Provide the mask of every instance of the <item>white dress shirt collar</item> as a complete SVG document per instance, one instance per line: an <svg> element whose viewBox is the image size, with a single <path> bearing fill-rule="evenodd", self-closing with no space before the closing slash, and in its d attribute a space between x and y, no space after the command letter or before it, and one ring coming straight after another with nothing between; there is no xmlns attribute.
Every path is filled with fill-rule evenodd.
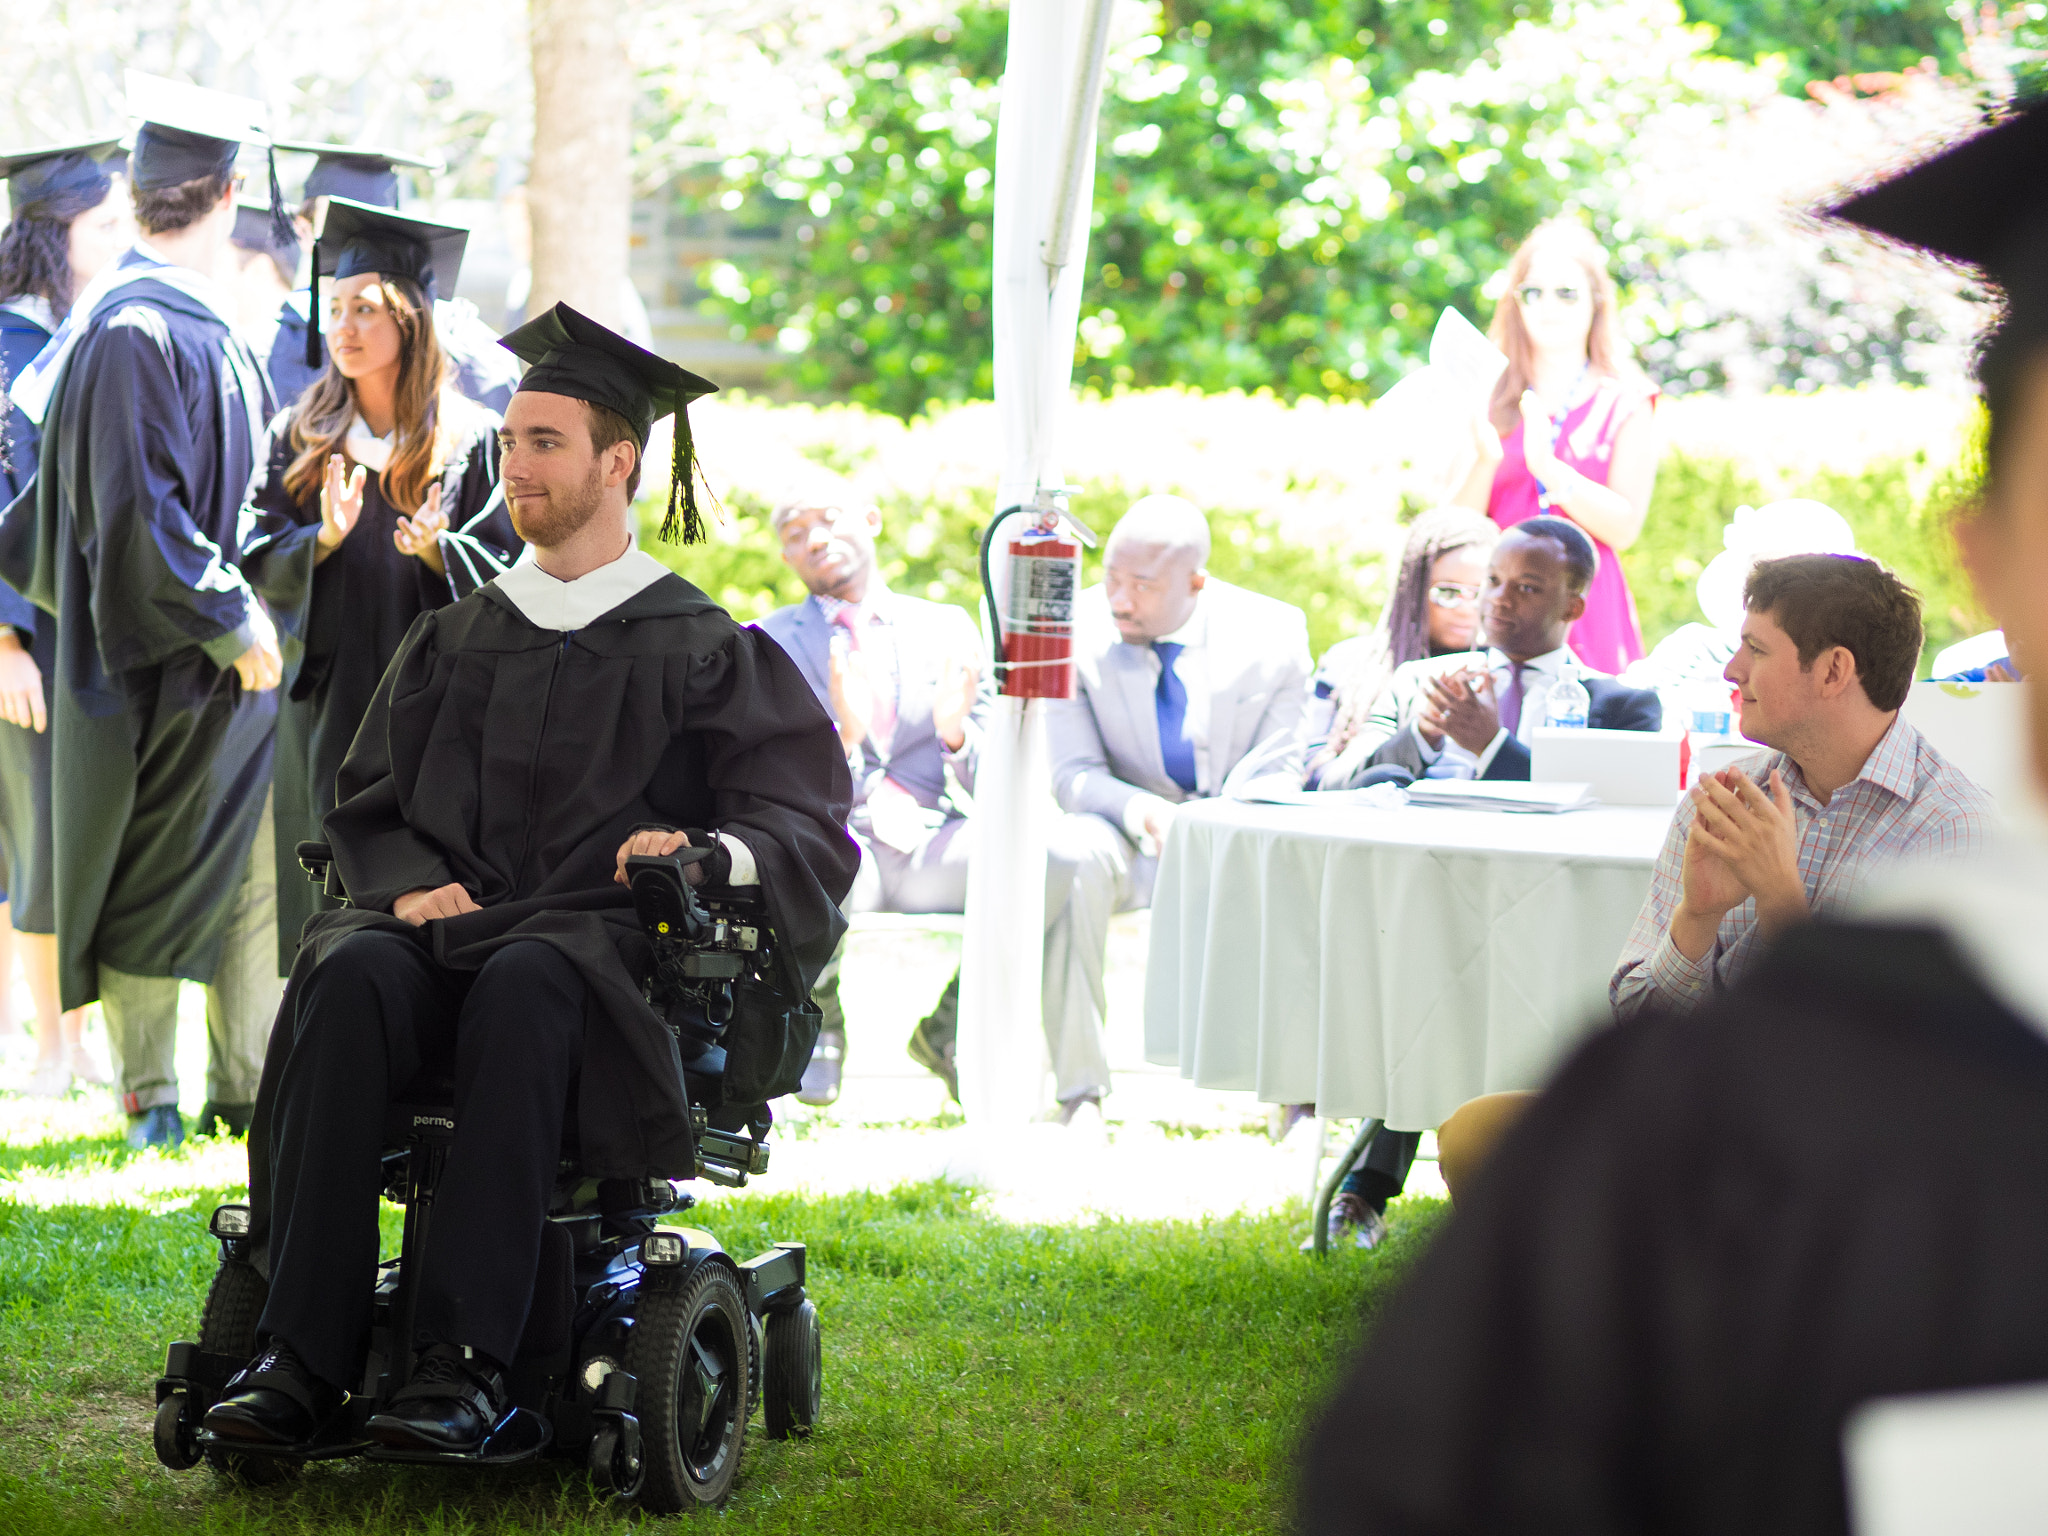
<svg viewBox="0 0 2048 1536"><path fill-rule="evenodd" d="M548 574L538 564L529 545L513 567L493 580L495 584L529 622L539 628L570 632L581 628L632 598L669 573L662 564L638 549L630 533L628 546L619 558L567 582Z"/></svg>

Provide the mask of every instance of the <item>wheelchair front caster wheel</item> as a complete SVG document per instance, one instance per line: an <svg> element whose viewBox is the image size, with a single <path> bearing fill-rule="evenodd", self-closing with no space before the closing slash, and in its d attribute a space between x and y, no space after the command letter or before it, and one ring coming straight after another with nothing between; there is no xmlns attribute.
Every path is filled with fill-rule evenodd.
<svg viewBox="0 0 2048 1536"><path fill-rule="evenodd" d="M767 1320L764 1371L765 1431L771 1439L807 1436L820 1416L822 1397L821 1331L816 1306L807 1298L798 1307L771 1315Z"/></svg>
<svg viewBox="0 0 2048 1536"><path fill-rule="evenodd" d="M175 1471L189 1470L199 1462L201 1454L195 1439L195 1424L188 1419L189 1400L185 1392L172 1392L158 1404L153 1429L153 1446L158 1459L165 1467Z"/></svg>
<svg viewBox="0 0 2048 1536"><path fill-rule="evenodd" d="M624 1424L608 1423L602 1426L593 1438L588 1452L587 1469L592 1480L624 1501L637 1499L644 1476L644 1461L637 1421L629 1421Z"/></svg>
<svg viewBox="0 0 2048 1536"><path fill-rule="evenodd" d="M727 1264L715 1258L702 1263L675 1290L641 1291L629 1368L638 1381L636 1412L641 1429L644 1470L637 1501L650 1512L667 1515L723 1503L737 1476L748 1415L752 1321L738 1277Z"/></svg>

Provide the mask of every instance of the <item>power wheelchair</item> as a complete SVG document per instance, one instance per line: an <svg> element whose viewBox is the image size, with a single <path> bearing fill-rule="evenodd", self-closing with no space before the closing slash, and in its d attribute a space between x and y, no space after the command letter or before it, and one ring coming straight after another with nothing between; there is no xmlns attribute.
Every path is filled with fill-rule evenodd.
<svg viewBox="0 0 2048 1536"><path fill-rule="evenodd" d="M662 1515L720 1503L733 1486L749 1419L762 1408L770 1438L807 1435L820 1414L822 1379L819 1314L807 1294L805 1245L789 1242L737 1263L707 1231L666 1221L695 1202L670 1182L586 1178L567 1148L544 1232L533 1307L509 1380L512 1405L474 1455L396 1452L366 1439L363 1425L405 1385L414 1366L416 1256L424 1252L438 1180L456 1131L449 1082L417 1082L386 1119L383 1194L405 1208L400 1255L379 1265L367 1366L346 1405L314 1443L276 1454L215 1440L201 1422L230 1377L253 1358L268 1282L249 1260L250 1208L232 1204L215 1209L208 1228L222 1249L195 1339L171 1343L156 1394L154 1452L173 1471L199 1465L254 1486L295 1477L304 1461L360 1456L374 1461L503 1466L549 1454L581 1459L597 1484ZM763 1049L783 1063L765 1075L777 1080L808 1059L817 1019L755 893L689 885L683 870L711 850L689 847L674 855L631 857L627 869L636 916L654 954L645 995L677 1037L695 1135L697 1176L733 1188L769 1167L767 1105L727 1102L728 1051L758 1086ZM346 900L326 844L298 844L300 865L331 895ZM750 1036L774 1026L785 1034L766 1043Z"/></svg>

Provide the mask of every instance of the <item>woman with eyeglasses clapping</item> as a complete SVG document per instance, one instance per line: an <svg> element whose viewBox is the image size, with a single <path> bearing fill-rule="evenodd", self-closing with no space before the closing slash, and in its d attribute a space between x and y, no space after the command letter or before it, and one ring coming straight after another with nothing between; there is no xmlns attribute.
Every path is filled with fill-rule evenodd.
<svg viewBox="0 0 2048 1536"><path fill-rule="evenodd" d="M1566 218L1540 225L1513 255L1489 333L1509 361L1495 389L1487 418L1474 424L1478 461L1453 501L1486 512L1502 529L1539 514L1567 517L1594 538L1601 558L1583 616L1570 630L1569 645L1583 662L1601 672L1618 673L1645 653L1634 605L1616 552L1627 549L1640 534L1653 489L1659 452L1655 418L1657 389L1635 364L1618 328L1616 294L1603 248L1587 230Z"/></svg>
<svg viewBox="0 0 2048 1536"><path fill-rule="evenodd" d="M1426 657L1471 649L1478 643L1479 599L1488 559L1499 531L1485 516L1463 506L1446 506L1419 515L1411 526L1386 607L1373 631L1338 642L1326 653L1311 683L1311 695L1304 717L1307 784L1313 788L1322 769L1352 741L1396 667Z"/></svg>

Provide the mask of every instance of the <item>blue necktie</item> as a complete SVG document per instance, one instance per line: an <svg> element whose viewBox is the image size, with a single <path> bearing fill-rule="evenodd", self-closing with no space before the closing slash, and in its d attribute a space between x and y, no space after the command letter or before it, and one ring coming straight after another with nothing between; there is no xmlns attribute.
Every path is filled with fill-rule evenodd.
<svg viewBox="0 0 2048 1536"><path fill-rule="evenodd" d="M1174 672L1175 662L1185 646L1179 643L1156 641L1153 647L1161 662L1161 669L1155 692L1155 703L1162 759L1165 772L1185 793L1194 794L1197 782L1194 749L1186 731L1186 687Z"/></svg>

